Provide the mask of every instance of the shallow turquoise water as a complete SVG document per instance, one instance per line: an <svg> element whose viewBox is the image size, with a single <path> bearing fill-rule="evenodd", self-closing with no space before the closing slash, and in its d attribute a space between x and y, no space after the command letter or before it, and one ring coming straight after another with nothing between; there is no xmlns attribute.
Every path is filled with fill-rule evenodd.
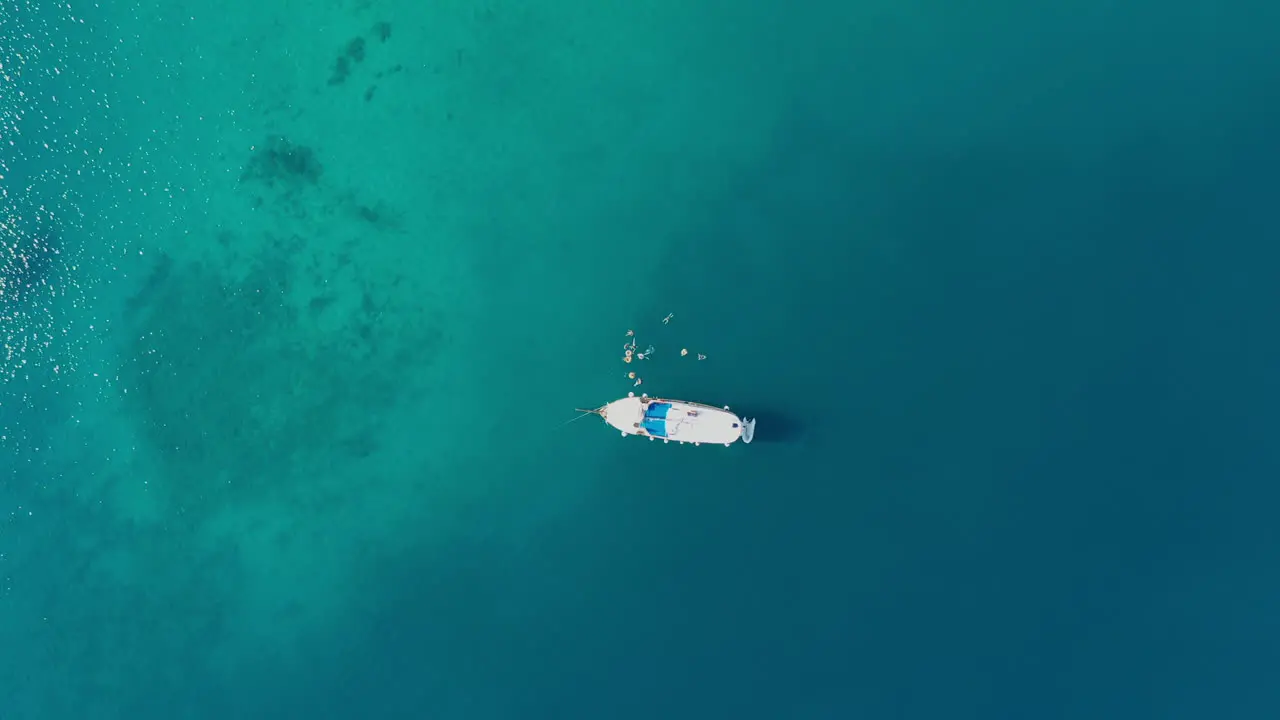
<svg viewBox="0 0 1280 720"><path fill-rule="evenodd" d="M1184 5L950 6L727 4L360 4L237 6L138 2L83 11L48 2L4 6L0 132L7 247L0 556L0 718L91 717L787 718L1262 717L1275 713L1274 453L1273 216L1278 10ZM752 446L689 449L621 439L590 418L558 428L573 412L627 393L634 368L652 393L725 404L761 420ZM618 359L627 328L659 353L630 367Z"/></svg>

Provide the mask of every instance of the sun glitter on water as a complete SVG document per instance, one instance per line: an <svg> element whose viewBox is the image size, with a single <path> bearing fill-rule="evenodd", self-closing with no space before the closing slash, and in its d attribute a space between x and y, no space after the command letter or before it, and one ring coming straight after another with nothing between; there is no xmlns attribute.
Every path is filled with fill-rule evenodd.
<svg viewBox="0 0 1280 720"><path fill-rule="evenodd" d="M32 213L25 216L10 212L6 207L0 215L0 351L0 381L8 382L47 366L55 374L73 370L75 365L74 353L63 353L63 342L70 334L74 321L67 316L65 303L82 300L76 275L75 252L65 252L58 231L58 224L53 217Z"/></svg>
<svg viewBox="0 0 1280 720"><path fill-rule="evenodd" d="M26 441L34 424L59 422L59 418L30 412L34 408L48 408L50 395L63 391L82 365L94 342L92 295L95 277L85 269L105 266L101 259L116 253L96 234L102 230L85 223L84 196L110 188L113 170L104 158L105 142L113 133L105 91L96 84L110 71L111 59L99 55L90 41L94 29L67 3L17 0L0 4L0 162L0 441Z"/></svg>

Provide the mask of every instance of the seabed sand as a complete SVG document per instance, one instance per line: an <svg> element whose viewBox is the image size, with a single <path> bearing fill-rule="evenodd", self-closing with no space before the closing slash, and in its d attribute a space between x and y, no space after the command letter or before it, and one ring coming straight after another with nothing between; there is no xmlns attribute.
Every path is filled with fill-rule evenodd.
<svg viewBox="0 0 1280 720"><path fill-rule="evenodd" d="M361 637L387 571L411 553L417 564L464 562L456 548L491 543L516 550L546 519L573 511L593 476L559 470L576 464L597 469L612 450L606 434L583 440L542 436L578 404L601 402L624 392L614 378L612 330L652 309L644 284L667 261L693 187L725 175L770 129L767 115L745 123L678 109L715 79L690 79L679 67L700 52L680 4L584 13L586 7L458 6L425 10L417 3L187 3L102 10L95 20L118 44L102 135L109 138L84 228L101 244L93 320L111 329L77 381L74 417L52 434L57 459L49 467L80 506L59 529L81 569L74 581L116 616L106 639L77 649L74 662L103 668L80 691L107 692L125 707L147 696L180 698L192 673L240 687L255 671L304 666L347 633ZM50 598L65 628L93 622L79 604ZM746 84L725 68L724 82Z"/></svg>

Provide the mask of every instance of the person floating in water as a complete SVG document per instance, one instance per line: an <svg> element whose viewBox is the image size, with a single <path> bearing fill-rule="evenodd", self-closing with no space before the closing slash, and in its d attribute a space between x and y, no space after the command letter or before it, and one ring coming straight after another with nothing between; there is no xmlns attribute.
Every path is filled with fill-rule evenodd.
<svg viewBox="0 0 1280 720"><path fill-rule="evenodd" d="M669 324L669 321L674 317L674 313L670 313L665 317L662 319L663 324Z"/></svg>
<svg viewBox="0 0 1280 720"><path fill-rule="evenodd" d="M707 359L707 356L704 354L698 354L697 359L701 361Z"/></svg>

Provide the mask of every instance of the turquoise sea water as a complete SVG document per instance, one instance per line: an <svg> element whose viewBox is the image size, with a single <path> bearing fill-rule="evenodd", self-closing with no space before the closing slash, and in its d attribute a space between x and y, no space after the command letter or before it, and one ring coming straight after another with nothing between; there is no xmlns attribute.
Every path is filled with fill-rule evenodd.
<svg viewBox="0 0 1280 720"><path fill-rule="evenodd" d="M715 3L222 2L137 0L88 6L8 0L0 8L0 338L0 719L55 718L1093 718L1266 718L1280 711L1276 552L1276 269L1280 6L1181 4ZM631 369L651 393L727 405L760 421L753 444L699 449L620 438L593 418L563 421L632 390ZM657 353L628 367L619 360L628 328Z"/></svg>

